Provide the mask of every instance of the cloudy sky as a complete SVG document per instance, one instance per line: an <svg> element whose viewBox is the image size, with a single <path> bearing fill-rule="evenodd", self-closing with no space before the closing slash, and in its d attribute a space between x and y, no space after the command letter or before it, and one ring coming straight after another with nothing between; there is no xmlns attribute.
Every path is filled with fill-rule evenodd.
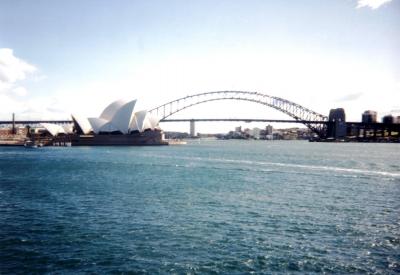
<svg viewBox="0 0 400 275"><path fill-rule="evenodd" d="M67 119L72 112L87 116L98 116L107 103L120 98L137 98L141 109L148 109L183 96L200 92L224 90L256 91L285 98L324 114L328 114L330 108L345 107L348 120L359 121L363 111L368 109L377 110L381 116L393 112L400 113L400 0L342 0L322 1L318 0L278 1L257 0L147 1L121 0L112 1L90 0L82 1L22 0L1 0L0 5L0 119L10 119L12 111L21 119ZM210 117L239 118L277 118L288 119L285 115L257 104L234 101L221 101L196 107L177 114L175 118L203 118ZM236 125L226 124L201 124L196 127L201 132L225 131ZM186 125L164 125L166 129L188 130Z"/></svg>

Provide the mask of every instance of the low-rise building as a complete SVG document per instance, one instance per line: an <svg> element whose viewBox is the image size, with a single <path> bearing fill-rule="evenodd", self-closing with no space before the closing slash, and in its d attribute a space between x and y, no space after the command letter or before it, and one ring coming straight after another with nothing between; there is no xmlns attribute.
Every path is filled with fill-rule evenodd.
<svg viewBox="0 0 400 275"><path fill-rule="evenodd" d="M370 110L366 110L362 115L362 123L376 123L377 121L377 112L375 111Z"/></svg>

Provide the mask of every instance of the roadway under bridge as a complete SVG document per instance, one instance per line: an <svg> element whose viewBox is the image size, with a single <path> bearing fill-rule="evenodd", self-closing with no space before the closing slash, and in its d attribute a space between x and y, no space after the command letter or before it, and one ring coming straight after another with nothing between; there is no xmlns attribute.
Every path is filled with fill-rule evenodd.
<svg viewBox="0 0 400 275"><path fill-rule="evenodd" d="M0 125L13 125L13 124L17 125L30 126L34 125L38 125L42 123L47 123L60 124L70 124L74 122L71 120L17 120L15 121L0 121Z"/></svg>
<svg viewBox="0 0 400 275"><path fill-rule="evenodd" d="M249 123L252 122L287 123L297 123L306 124L304 123L313 124L320 124L321 121L313 121L309 120L305 121L299 120L272 119L262 119L240 118L201 118L197 119L163 119L159 122L192 122L190 121L199 122L245 122ZM24 120L18 121L0 121L0 125L20 125L27 126L38 125L42 123L65 124L71 124L74 122L71 120ZM325 124L329 122L322 122Z"/></svg>
<svg viewBox="0 0 400 275"><path fill-rule="evenodd" d="M283 123L287 123L316 124L327 124L328 122L315 121L307 120L296 120L274 119L265 119L233 118L226 118L228 119L220 118L215 118L217 119L210 118L206 118L204 119L164 119L159 121L162 122L213 122L244 122L248 123L255 122Z"/></svg>

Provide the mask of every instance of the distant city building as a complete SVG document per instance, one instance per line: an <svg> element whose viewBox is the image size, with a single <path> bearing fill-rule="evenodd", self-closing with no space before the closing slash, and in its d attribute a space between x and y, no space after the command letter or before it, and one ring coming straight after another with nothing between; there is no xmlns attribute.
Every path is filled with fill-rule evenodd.
<svg viewBox="0 0 400 275"><path fill-rule="evenodd" d="M267 125L269 126L266 126L265 132L266 130L266 135L272 135L273 131L273 126L271 125Z"/></svg>
<svg viewBox="0 0 400 275"><path fill-rule="evenodd" d="M27 128L25 127L15 127L14 131L12 128L0 128L0 136L20 135L26 135L27 133Z"/></svg>
<svg viewBox="0 0 400 275"><path fill-rule="evenodd" d="M382 118L382 123L389 124L393 124L394 122L394 117L391 115L387 115Z"/></svg>
<svg viewBox="0 0 400 275"><path fill-rule="evenodd" d="M331 109L329 115L329 121L337 121L341 122L341 121L345 122L346 120L345 116L345 112L343 108L338 108L334 109Z"/></svg>
<svg viewBox="0 0 400 275"><path fill-rule="evenodd" d="M307 128L297 128L280 129L272 130L272 126L268 125L265 129L261 129L256 127L252 129L247 128L242 131L231 131L224 135L222 134L216 135L217 138L222 139L245 139L268 140L306 140L311 138L313 133ZM242 129L239 127L234 128L237 130Z"/></svg>
<svg viewBox="0 0 400 275"><path fill-rule="evenodd" d="M165 132L165 138L168 139L185 139L190 137L191 136L187 133L183 132L178 132L169 131Z"/></svg>
<svg viewBox="0 0 400 275"><path fill-rule="evenodd" d="M370 110L366 110L362 115L362 123L376 123L377 121L377 112L375 111Z"/></svg>
<svg viewBox="0 0 400 275"><path fill-rule="evenodd" d="M4 128L0 129L0 136L8 136L13 134L12 131L12 129L8 128Z"/></svg>
<svg viewBox="0 0 400 275"><path fill-rule="evenodd" d="M346 137L347 128L346 123L346 119L345 112L343 108L337 108L335 109L331 109L329 114L329 118L328 131L327 130L328 137L336 139L342 139Z"/></svg>
<svg viewBox="0 0 400 275"><path fill-rule="evenodd" d="M251 136L255 139L260 139L261 137L261 129L257 128L253 128L251 131L250 137Z"/></svg>

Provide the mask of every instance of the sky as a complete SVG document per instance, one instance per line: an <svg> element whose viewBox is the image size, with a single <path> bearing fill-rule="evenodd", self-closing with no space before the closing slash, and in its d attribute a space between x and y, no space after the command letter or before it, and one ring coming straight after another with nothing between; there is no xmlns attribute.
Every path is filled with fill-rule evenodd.
<svg viewBox="0 0 400 275"><path fill-rule="evenodd" d="M256 0L181 1L89 0L82 1L40 0L0 0L0 120L9 120L13 111L18 119L69 119L71 113L91 117L98 116L107 105L117 99L138 99L136 110L149 109L181 97L202 92L226 90L254 91L284 98L326 115L331 108L344 107L348 121L360 121L362 111L375 109L380 117L391 113L400 115L400 0L342 0L322 1L318 0L278 1ZM221 101L199 105L176 114L173 118L242 118L291 119L284 114L258 104L238 101ZM200 123L196 125L198 132L226 132L241 123ZM189 131L188 124L165 124L161 126L166 130ZM241 125L245 127L266 127L254 123Z"/></svg>

